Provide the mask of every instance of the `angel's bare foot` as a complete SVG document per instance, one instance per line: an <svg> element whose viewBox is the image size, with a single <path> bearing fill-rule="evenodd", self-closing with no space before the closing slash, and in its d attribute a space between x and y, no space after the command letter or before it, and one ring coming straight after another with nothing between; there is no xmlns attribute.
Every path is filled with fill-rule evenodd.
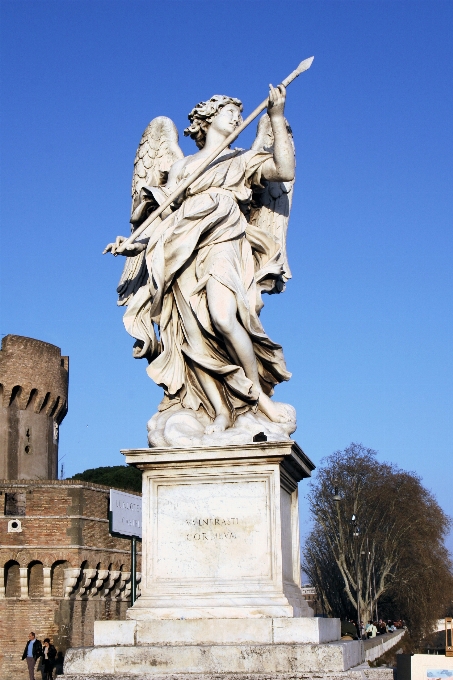
<svg viewBox="0 0 453 680"><path fill-rule="evenodd" d="M258 406L259 410L263 412L272 421L278 423L285 423L290 422L291 418L282 404L277 404L271 400L268 396L261 392L259 397Z"/></svg>
<svg viewBox="0 0 453 680"><path fill-rule="evenodd" d="M231 424L230 417L226 414L222 413L217 415L212 423L205 428L205 434L212 434L218 432L222 432L229 428Z"/></svg>

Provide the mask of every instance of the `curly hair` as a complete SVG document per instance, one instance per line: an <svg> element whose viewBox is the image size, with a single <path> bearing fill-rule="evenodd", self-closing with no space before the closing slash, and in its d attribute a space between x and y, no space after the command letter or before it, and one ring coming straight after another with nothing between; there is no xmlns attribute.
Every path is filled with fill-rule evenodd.
<svg viewBox="0 0 453 680"><path fill-rule="evenodd" d="M201 102L194 107L187 117L192 124L184 130L184 135L189 136L194 140L198 148L200 149L204 148L207 131L212 120L225 105L232 104L238 107L241 112L243 108L242 102L238 99L222 95L214 95L207 101Z"/></svg>

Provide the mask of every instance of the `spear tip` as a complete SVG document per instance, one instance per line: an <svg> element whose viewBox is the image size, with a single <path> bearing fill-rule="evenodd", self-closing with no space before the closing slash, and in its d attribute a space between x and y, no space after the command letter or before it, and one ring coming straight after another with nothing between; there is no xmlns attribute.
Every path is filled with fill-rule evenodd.
<svg viewBox="0 0 453 680"><path fill-rule="evenodd" d="M309 69L311 66L314 59L314 55L302 61L296 69L298 73L299 74Z"/></svg>
<svg viewBox="0 0 453 680"><path fill-rule="evenodd" d="M302 61L296 69L286 78L281 82L285 87L289 85L292 81L305 71L309 69L314 59L314 55Z"/></svg>

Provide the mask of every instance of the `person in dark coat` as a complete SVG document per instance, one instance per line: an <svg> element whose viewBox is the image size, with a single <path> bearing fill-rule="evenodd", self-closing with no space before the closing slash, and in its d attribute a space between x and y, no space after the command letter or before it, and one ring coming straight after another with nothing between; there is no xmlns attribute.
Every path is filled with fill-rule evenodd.
<svg viewBox="0 0 453 680"><path fill-rule="evenodd" d="M358 639L357 629L352 621L344 620L346 621L341 621L341 637L344 639Z"/></svg>
<svg viewBox="0 0 453 680"><path fill-rule="evenodd" d="M64 656L62 652L63 651L58 651L56 658L55 663L56 676L60 675L64 675L63 674Z"/></svg>
<svg viewBox="0 0 453 680"><path fill-rule="evenodd" d="M41 641L37 639L34 632L29 632L29 638L25 646L24 651L22 656L22 660L26 660L28 668L30 680L35 680L34 672L37 659L41 657L42 653L42 646Z"/></svg>
<svg viewBox="0 0 453 680"><path fill-rule="evenodd" d="M43 643L42 650L41 660L43 668L43 676L44 680L52 680L53 668L54 670L56 655L57 655L56 648L50 643L50 639L46 638Z"/></svg>

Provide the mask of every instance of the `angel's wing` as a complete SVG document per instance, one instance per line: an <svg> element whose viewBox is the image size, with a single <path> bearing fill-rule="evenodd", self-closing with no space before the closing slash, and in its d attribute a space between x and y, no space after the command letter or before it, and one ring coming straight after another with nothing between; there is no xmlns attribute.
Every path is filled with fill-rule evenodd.
<svg viewBox="0 0 453 680"><path fill-rule="evenodd" d="M159 186L165 184L170 169L174 162L184 157L183 153L178 144L178 132L176 126L169 117L161 116L152 120L144 131L135 156L132 183L132 206L131 213L132 233L157 206L150 192L141 192L144 186ZM138 255L134 257L127 257L121 278L117 290L119 296L118 305L126 305L131 297L147 282L148 276L145 260L145 250Z"/></svg>
<svg viewBox="0 0 453 680"><path fill-rule="evenodd" d="M255 250L256 280L262 292L273 293L283 292L287 280L292 277L287 257L286 246L286 237L292 201L293 189L295 180L288 182L271 182L263 179L261 188L254 187L249 223L265 236L271 237L275 245L271 252L268 247ZM266 113L259 121L256 138L252 148L257 151L263 151L272 152L274 140L269 117ZM290 126L286 121L288 131L294 148L293 138Z"/></svg>

